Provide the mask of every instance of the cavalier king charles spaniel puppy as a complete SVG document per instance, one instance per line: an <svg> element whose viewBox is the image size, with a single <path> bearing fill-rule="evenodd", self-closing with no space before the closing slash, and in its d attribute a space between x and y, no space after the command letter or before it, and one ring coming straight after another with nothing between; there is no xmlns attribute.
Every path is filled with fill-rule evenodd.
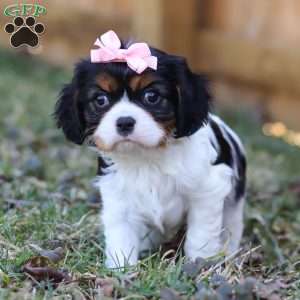
<svg viewBox="0 0 300 300"><path fill-rule="evenodd" d="M66 138L76 144L86 144L97 151L100 165L97 180L103 203L101 218L104 227L106 266L113 268L136 264L142 251L159 249L161 245L171 240L182 227L186 228L184 247L184 252L187 258L193 260L199 257L208 258L223 250L228 255L238 250L243 230L243 209L245 198L246 161L243 147L238 137L221 119L210 112L210 99L207 80L192 72L183 57L171 55L142 43L133 44L121 42L112 30L96 41L99 53L91 53L91 59L83 60L76 65L72 81L63 88L55 108L55 116L58 127L62 128ZM144 47L144 52L137 48Z"/></svg>

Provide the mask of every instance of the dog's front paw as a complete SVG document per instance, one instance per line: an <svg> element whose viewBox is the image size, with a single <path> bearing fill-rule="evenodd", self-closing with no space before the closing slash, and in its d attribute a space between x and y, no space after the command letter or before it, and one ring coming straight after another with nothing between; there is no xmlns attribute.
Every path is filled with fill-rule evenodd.
<svg viewBox="0 0 300 300"><path fill-rule="evenodd" d="M190 260L194 261L198 258L202 258L206 259L214 256L221 252L221 244L216 241L212 243L207 243L204 245L197 245L189 243L186 243L184 249L186 257Z"/></svg>
<svg viewBox="0 0 300 300"><path fill-rule="evenodd" d="M216 256L219 252L213 252L207 253L209 252L194 251L196 252L191 252L188 254L186 254L186 258L188 261L195 262L199 260L199 259L204 260L208 260Z"/></svg>

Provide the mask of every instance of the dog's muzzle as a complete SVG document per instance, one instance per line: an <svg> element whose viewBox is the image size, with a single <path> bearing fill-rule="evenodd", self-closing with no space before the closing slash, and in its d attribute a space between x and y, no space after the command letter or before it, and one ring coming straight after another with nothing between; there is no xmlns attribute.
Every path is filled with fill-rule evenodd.
<svg viewBox="0 0 300 300"><path fill-rule="evenodd" d="M119 117L116 122L116 126L118 134L124 137L125 137L132 133L134 129L135 123L136 125L136 121L134 118L130 117Z"/></svg>

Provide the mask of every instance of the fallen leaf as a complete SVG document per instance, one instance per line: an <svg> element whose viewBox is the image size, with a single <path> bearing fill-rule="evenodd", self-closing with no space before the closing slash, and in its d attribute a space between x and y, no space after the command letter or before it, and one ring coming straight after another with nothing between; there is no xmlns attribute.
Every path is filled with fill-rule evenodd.
<svg viewBox="0 0 300 300"><path fill-rule="evenodd" d="M40 252L40 255L49 259L51 262L56 263L63 259L64 257L64 251L62 247L58 247L53 250L44 250Z"/></svg>
<svg viewBox="0 0 300 300"><path fill-rule="evenodd" d="M40 282L41 281L48 280L55 284L59 283L63 281L70 281L71 279L67 271L57 269L53 264L49 258L41 256L36 256L31 258L25 263L25 264L22 269L23 272L30 275L35 280Z"/></svg>
<svg viewBox="0 0 300 300"><path fill-rule="evenodd" d="M108 297L112 297L115 288L116 282L117 284L116 279L112 278L96 278L95 283L95 287L99 287L103 295L103 296Z"/></svg>
<svg viewBox="0 0 300 300"><path fill-rule="evenodd" d="M63 259L64 257L64 251L62 247L58 247L53 250L47 250L43 249L38 246L34 244L29 244L29 245L35 252L41 256L49 259L52 263L56 263Z"/></svg>

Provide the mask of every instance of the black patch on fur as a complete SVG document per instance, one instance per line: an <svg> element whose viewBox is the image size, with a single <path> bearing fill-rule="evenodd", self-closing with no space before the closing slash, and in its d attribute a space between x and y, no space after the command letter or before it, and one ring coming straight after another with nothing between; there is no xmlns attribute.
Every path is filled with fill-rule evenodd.
<svg viewBox="0 0 300 300"><path fill-rule="evenodd" d="M84 139L84 133L85 127L83 115L83 111L79 107L80 105L78 101L78 91L76 87L77 84L74 81L64 87L60 94L59 99L56 104L54 114L58 128L62 128L63 131L67 139L79 145L83 143Z"/></svg>
<svg viewBox="0 0 300 300"><path fill-rule="evenodd" d="M104 159L100 156L98 158L98 165L97 174L98 176L102 176L106 174L105 173L103 170L107 168L108 166L109 168L109 164L106 163Z"/></svg>
<svg viewBox="0 0 300 300"><path fill-rule="evenodd" d="M247 166L246 159L239 146L233 137L229 134L228 135L233 146L237 157L237 168L238 176L235 188L235 192L236 198L237 200L243 197L245 193L246 187L246 168Z"/></svg>
<svg viewBox="0 0 300 300"><path fill-rule="evenodd" d="M178 102L176 106L176 133L175 137L178 138L189 136L196 132L200 127L207 123L210 104L210 95L208 89L208 80L203 76L197 75L190 70L185 58L171 55L167 55L165 64L168 66L168 72L174 76L174 83L176 84L178 95Z"/></svg>
<svg viewBox="0 0 300 300"><path fill-rule="evenodd" d="M215 165L221 164L223 163L227 165L232 168L236 168L237 172L237 176L235 179L235 199L238 200L244 196L246 188L246 159L239 146L236 141L228 131L226 131L226 138L218 125L214 120L210 119L210 124L213 131L217 140L218 146L219 144L219 149L216 149L215 145L212 146L218 151L218 156L214 164ZM233 160L235 156L236 160Z"/></svg>
<svg viewBox="0 0 300 300"><path fill-rule="evenodd" d="M226 139L225 139L221 130L216 122L211 119L210 120L210 124L219 145L218 153L218 157L214 163L214 165L222 164L222 163L227 165L232 168L233 163L233 159L230 145Z"/></svg>

